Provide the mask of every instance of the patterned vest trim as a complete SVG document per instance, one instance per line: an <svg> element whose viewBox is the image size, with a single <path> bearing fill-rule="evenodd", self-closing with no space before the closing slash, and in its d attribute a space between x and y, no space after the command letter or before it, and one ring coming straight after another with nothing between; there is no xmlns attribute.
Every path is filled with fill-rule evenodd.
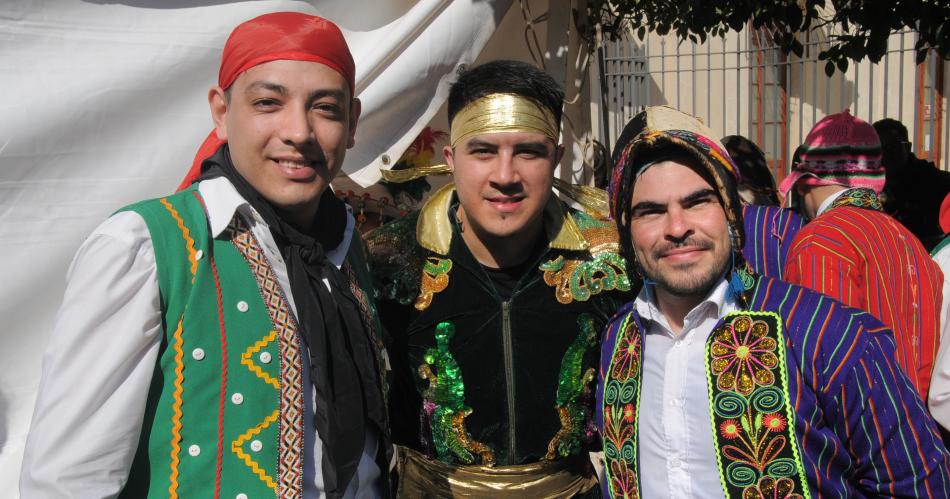
<svg viewBox="0 0 950 499"><path fill-rule="evenodd" d="M301 346L298 342L295 323L263 251L239 215L218 238L212 239L198 189L192 188L165 198L143 202L126 208L143 216L153 241L164 316L164 337L149 393L139 447L122 497L235 497L241 494L251 497L301 497L302 491L304 410L302 388Z"/></svg>
<svg viewBox="0 0 950 499"><path fill-rule="evenodd" d="M782 318L773 312L740 311L726 316L713 331L706 343L706 368L711 420L721 482L727 497L755 498L759 497L801 499L809 495L799 444L794 431L796 414L790 400Z"/></svg>
<svg viewBox="0 0 950 499"><path fill-rule="evenodd" d="M706 344L706 368L713 438L724 496L744 499L766 497L797 499L810 497L798 440L794 432L796 415L789 396L785 344L781 318L776 313L741 311L728 315L716 325ZM638 413L642 364L642 339L635 315L631 312L625 315L619 327L603 389L604 447L606 462L605 473L610 497L639 498L638 456Z"/></svg>

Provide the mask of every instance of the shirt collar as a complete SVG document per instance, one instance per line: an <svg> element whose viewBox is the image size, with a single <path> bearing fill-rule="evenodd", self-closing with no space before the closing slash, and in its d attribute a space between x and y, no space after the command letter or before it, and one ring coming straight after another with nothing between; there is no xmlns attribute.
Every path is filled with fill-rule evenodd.
<svg viewBox="0 0 950 499"><path fill-rule="evenodd" d="M685 322L705 311L715 311L717 318L721 318L730 313L738 310L738 305L734 296L729 291L729 283L725 278L721 278L718 283L707 295L703 300L687 313ZM637 313L641 319L658 323L666 329L671 329L666 318L659 309L656 301L656 297L653 289L656 284L644 284L637 296L634 303Z"/></svg>
<svg viewBox="0 0 950 499"><path fill-rule="evenodd" d="M257 211L241 196L226 177L221 176L199 182L198 189L206 208L212 237L218 237L229 225L236 212L241 212L250 223L260 225L269 232L269 228ZM341 267L349 248L355 227L355 220L352 214L351 207L347 205L347 222L342 241L336 248L326 251L326 255L329 261L337 267Z"/></svg>
<svg viewBox="0 0 950 499"><path fill-rule="evenodd" d="M422 247L441 255L447 255L451 244L452 226L448 214L455 190L454 183L449 183L434 194L421 209L416 227L416 239ZM553 193L552 194L543 212L544 226L551 249L585 251L590 248L590 244L584 236L577 224Z"/></svg>
<svg viewBox="0 0 950 499"><path fill-rule="evenodd" d="M835 201L851 189L845 188L831 195L827 198L819 205L815 218L826 212L832 205Z"/></svg>

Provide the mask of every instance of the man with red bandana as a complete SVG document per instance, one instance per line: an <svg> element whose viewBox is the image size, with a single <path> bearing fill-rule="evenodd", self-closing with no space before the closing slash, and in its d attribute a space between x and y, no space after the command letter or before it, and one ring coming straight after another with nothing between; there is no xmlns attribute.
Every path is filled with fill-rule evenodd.
<svg viewBox="0 0 950 499"><path fill-rule="evenodd" d="M354 93L354 62L339 28L323 18L290 12L263 15L237 26L225 45L218 82L207 94L215 129L205 142L178 193L124 207L97 228L80 248L69 271L67 287L44 360L40 391L25 452L20 484L22 497L299 497L387 497L390 451L376 313L369 289L368 269L353 217L326 186L340 170L346 150L352 147L361 106Z"/></svg>

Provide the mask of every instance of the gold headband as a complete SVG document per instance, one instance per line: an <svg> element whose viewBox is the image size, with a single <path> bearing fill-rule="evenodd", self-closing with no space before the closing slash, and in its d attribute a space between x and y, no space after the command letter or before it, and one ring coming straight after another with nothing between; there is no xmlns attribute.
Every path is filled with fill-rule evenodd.
<svg viewBox="0 0 950 499"><path fill-rule="evenodd" d="M493 133L518 132L540 133L557 143L559 132L558 124L552 112L529 98L517 95L500 93L486 96L469 103L454 116L450 126L451 132L450 143L453 148L461 141L476 135Z"/></svg>

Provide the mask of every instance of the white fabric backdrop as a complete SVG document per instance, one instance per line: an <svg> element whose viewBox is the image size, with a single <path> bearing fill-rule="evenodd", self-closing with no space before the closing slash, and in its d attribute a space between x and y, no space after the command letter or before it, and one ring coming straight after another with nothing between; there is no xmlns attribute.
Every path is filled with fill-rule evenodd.
<svg viewBox="0 0 950 499"><path fill-rule="evenodd" d="M150 0L4 0L0 8L0 495L13 498L48 331L61 299L67 265L85 235L112 212L130 202L171 192L186 171L201 140L211 128L205 93L216 80L221 48L234 25L268 11L295 10L318 14L337 21L345 33L357 64L357 88L364 107L355 148L348 152L343 171L360 186L375 183L384 155L395 160L441 106L459 65L473 62L509 8L512 0L322 0L305 1Z"/></svg>

